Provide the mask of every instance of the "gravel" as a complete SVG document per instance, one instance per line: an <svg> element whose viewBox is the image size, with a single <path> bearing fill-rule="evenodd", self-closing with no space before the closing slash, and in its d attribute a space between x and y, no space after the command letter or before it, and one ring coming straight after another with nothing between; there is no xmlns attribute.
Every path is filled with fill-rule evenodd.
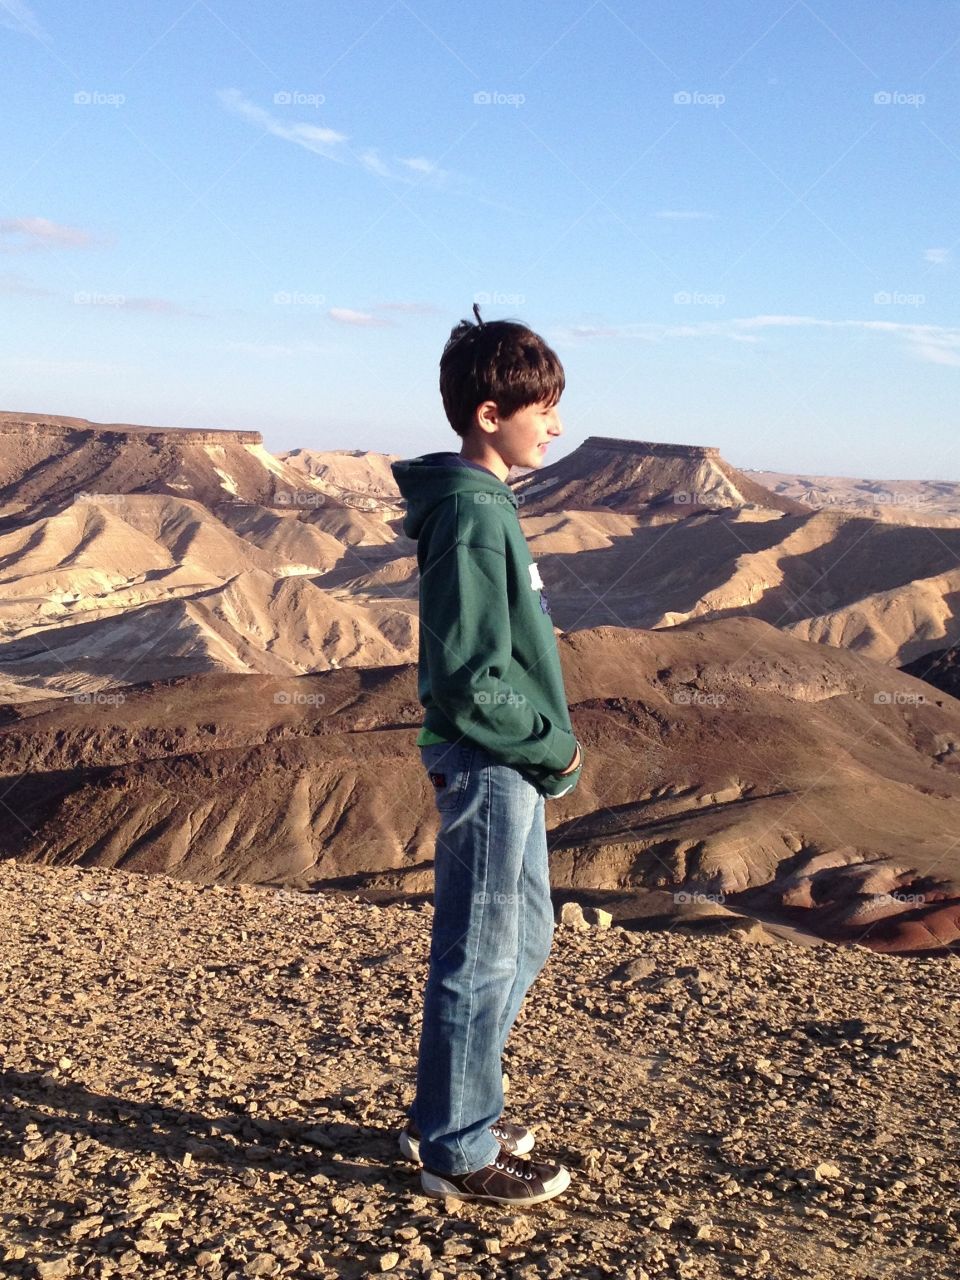
<svg viewBox="0 0 960 1280"><path fill-rule="evenodd" d="M558 923L553 954L522 1009L504 1060L511 1079L506 1115L536 1127L538 1152L569 1164L574 1181L560 1198L525 1211L427 1198L395 1143L413 1081L431 916L430 906L374 906L352 898L237 885L223 887L95 868L29 866L0 862L0 1047L5 1087L0 1098L0 1273L15 1277L338 1277L621 1278L868 1280L953 1280L960 1268L960 1168L956 1105L960 956L896 958L860 947L753 945L749 935L695 936Z"/></svg>

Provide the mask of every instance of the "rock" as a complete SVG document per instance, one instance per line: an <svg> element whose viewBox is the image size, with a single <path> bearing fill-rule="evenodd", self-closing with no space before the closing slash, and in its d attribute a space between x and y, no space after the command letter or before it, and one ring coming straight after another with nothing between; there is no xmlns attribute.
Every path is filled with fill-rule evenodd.
<svg viewBox="0 0 960 1280"><path fill-rule="evenodd" d="M728 932L732 939L744 946L772 944L775 940L766 931L760 921L752 918L735 919L730 925Z"/></svg>
<svg viewBox="0 0 960 1280"><path fill-rule="evenodd" d="M578 902L571 901L563 904L560 915L560 924L580 930L587 930L589 927L582 908Z"/></svg>
<svg viewBox="0 0 960 1280"><path fill-rule="evenodd" d="M71 1260L67 1257L60 1257L56 1259L36 1262L36 1270L39 1280L60 1280L71 1275L72 1271Z"/></svg>
<svg viewBox="0 0 960 1280"><path fill-rule="evenodd" d="M606 930L610 928L612 921L612 914L600 907L589 906L583 909L583 917L587 924L597 928Z"/></svg>
<svg viewBox="0 0 960 1280"><path fill-rule="evenodd" d="M534 1238L536 1234L536 1219L531 1220L524 1216L512 1216L506 1218L498 1224L499 1239L502 1246L509 1246L524 1243Z"/></svg>
<svg viewBox="0 0 960 1280"><path fill-rule="evenodd" d="M246 1264L243 1271L244 1276L252 1277L275 1276L281 1268L281 1262L272 1254L265 1253L259 1255Z"/></svg>
<svg viewBox="0 0 960 1280"><path fill-rule="evenodd" d="M831 1162L821 1162L813 1170L816 1180L829 1180L841 1177L841 1169L835 1164Z"/></svg>
<svg viewBox="0 0 960 1280"><path fill-rule="evenodd" d="M400 1260L400 1255L394 1251L390 1251L381 1255L379 1262L381 1272L386 1272L391 1270L397 1266Z"/></svg>
<svg viewBox="0 0 960 1280"><path fill-rule="evenodd" d="M632 960L626 961L615 970L611 977L617 980L630 983L642 980L652 975L656 970L656 964L652 959L645 957L639 957Z"/></svg>

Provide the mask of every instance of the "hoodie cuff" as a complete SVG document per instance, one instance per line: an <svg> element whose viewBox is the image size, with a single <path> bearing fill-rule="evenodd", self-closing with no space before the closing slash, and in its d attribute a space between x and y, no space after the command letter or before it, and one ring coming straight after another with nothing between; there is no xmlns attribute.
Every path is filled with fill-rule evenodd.
<svg viewBox="0 0 960 1280"><path fill-rule="evenodd" d="M555 728L547 740L547 748L541 761L542 765L557 774L568 768L575 756L580 743L574 734L559 728Z"/></svg>

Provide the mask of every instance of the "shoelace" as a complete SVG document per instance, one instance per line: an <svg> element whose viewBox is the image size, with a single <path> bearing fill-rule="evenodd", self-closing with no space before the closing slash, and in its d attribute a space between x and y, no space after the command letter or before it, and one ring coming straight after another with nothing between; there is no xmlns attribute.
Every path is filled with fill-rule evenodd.
<svg viewBox="0 0 960 1280"><path fill-rule="evenodd" d="M500 1156L494 1163L496 1168L518 1178L531 1181L535 1175L533 1168L530 1162L522 1157L514 1155L503 1150Z"/></svg>

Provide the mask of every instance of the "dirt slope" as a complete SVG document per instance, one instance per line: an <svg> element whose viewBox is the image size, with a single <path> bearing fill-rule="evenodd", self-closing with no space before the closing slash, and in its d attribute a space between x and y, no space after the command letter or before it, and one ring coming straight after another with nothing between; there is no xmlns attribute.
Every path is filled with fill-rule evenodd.
<svg viewBox="0 0 960 1280"><path fill-rule="evenodd" d="M584 774L576 792L548 805L555 885L621 893L633 915L675 919L745 913L831 938L864 940L876 948L906 951L953 946L960 934L960 703L919 681L842 650L807 644L755 620L730 619L648 633L606 627L562 637L561 650L574 721L585 750ZM198 881L339 884L415 893L428 885L436 814L413 740L422 720L413 665L329 672L294 679L271 675L194 677L97 696L7 708L0 729L0 768L10 823L3 852L34 863L95 865L171 873Z"/></svg>

